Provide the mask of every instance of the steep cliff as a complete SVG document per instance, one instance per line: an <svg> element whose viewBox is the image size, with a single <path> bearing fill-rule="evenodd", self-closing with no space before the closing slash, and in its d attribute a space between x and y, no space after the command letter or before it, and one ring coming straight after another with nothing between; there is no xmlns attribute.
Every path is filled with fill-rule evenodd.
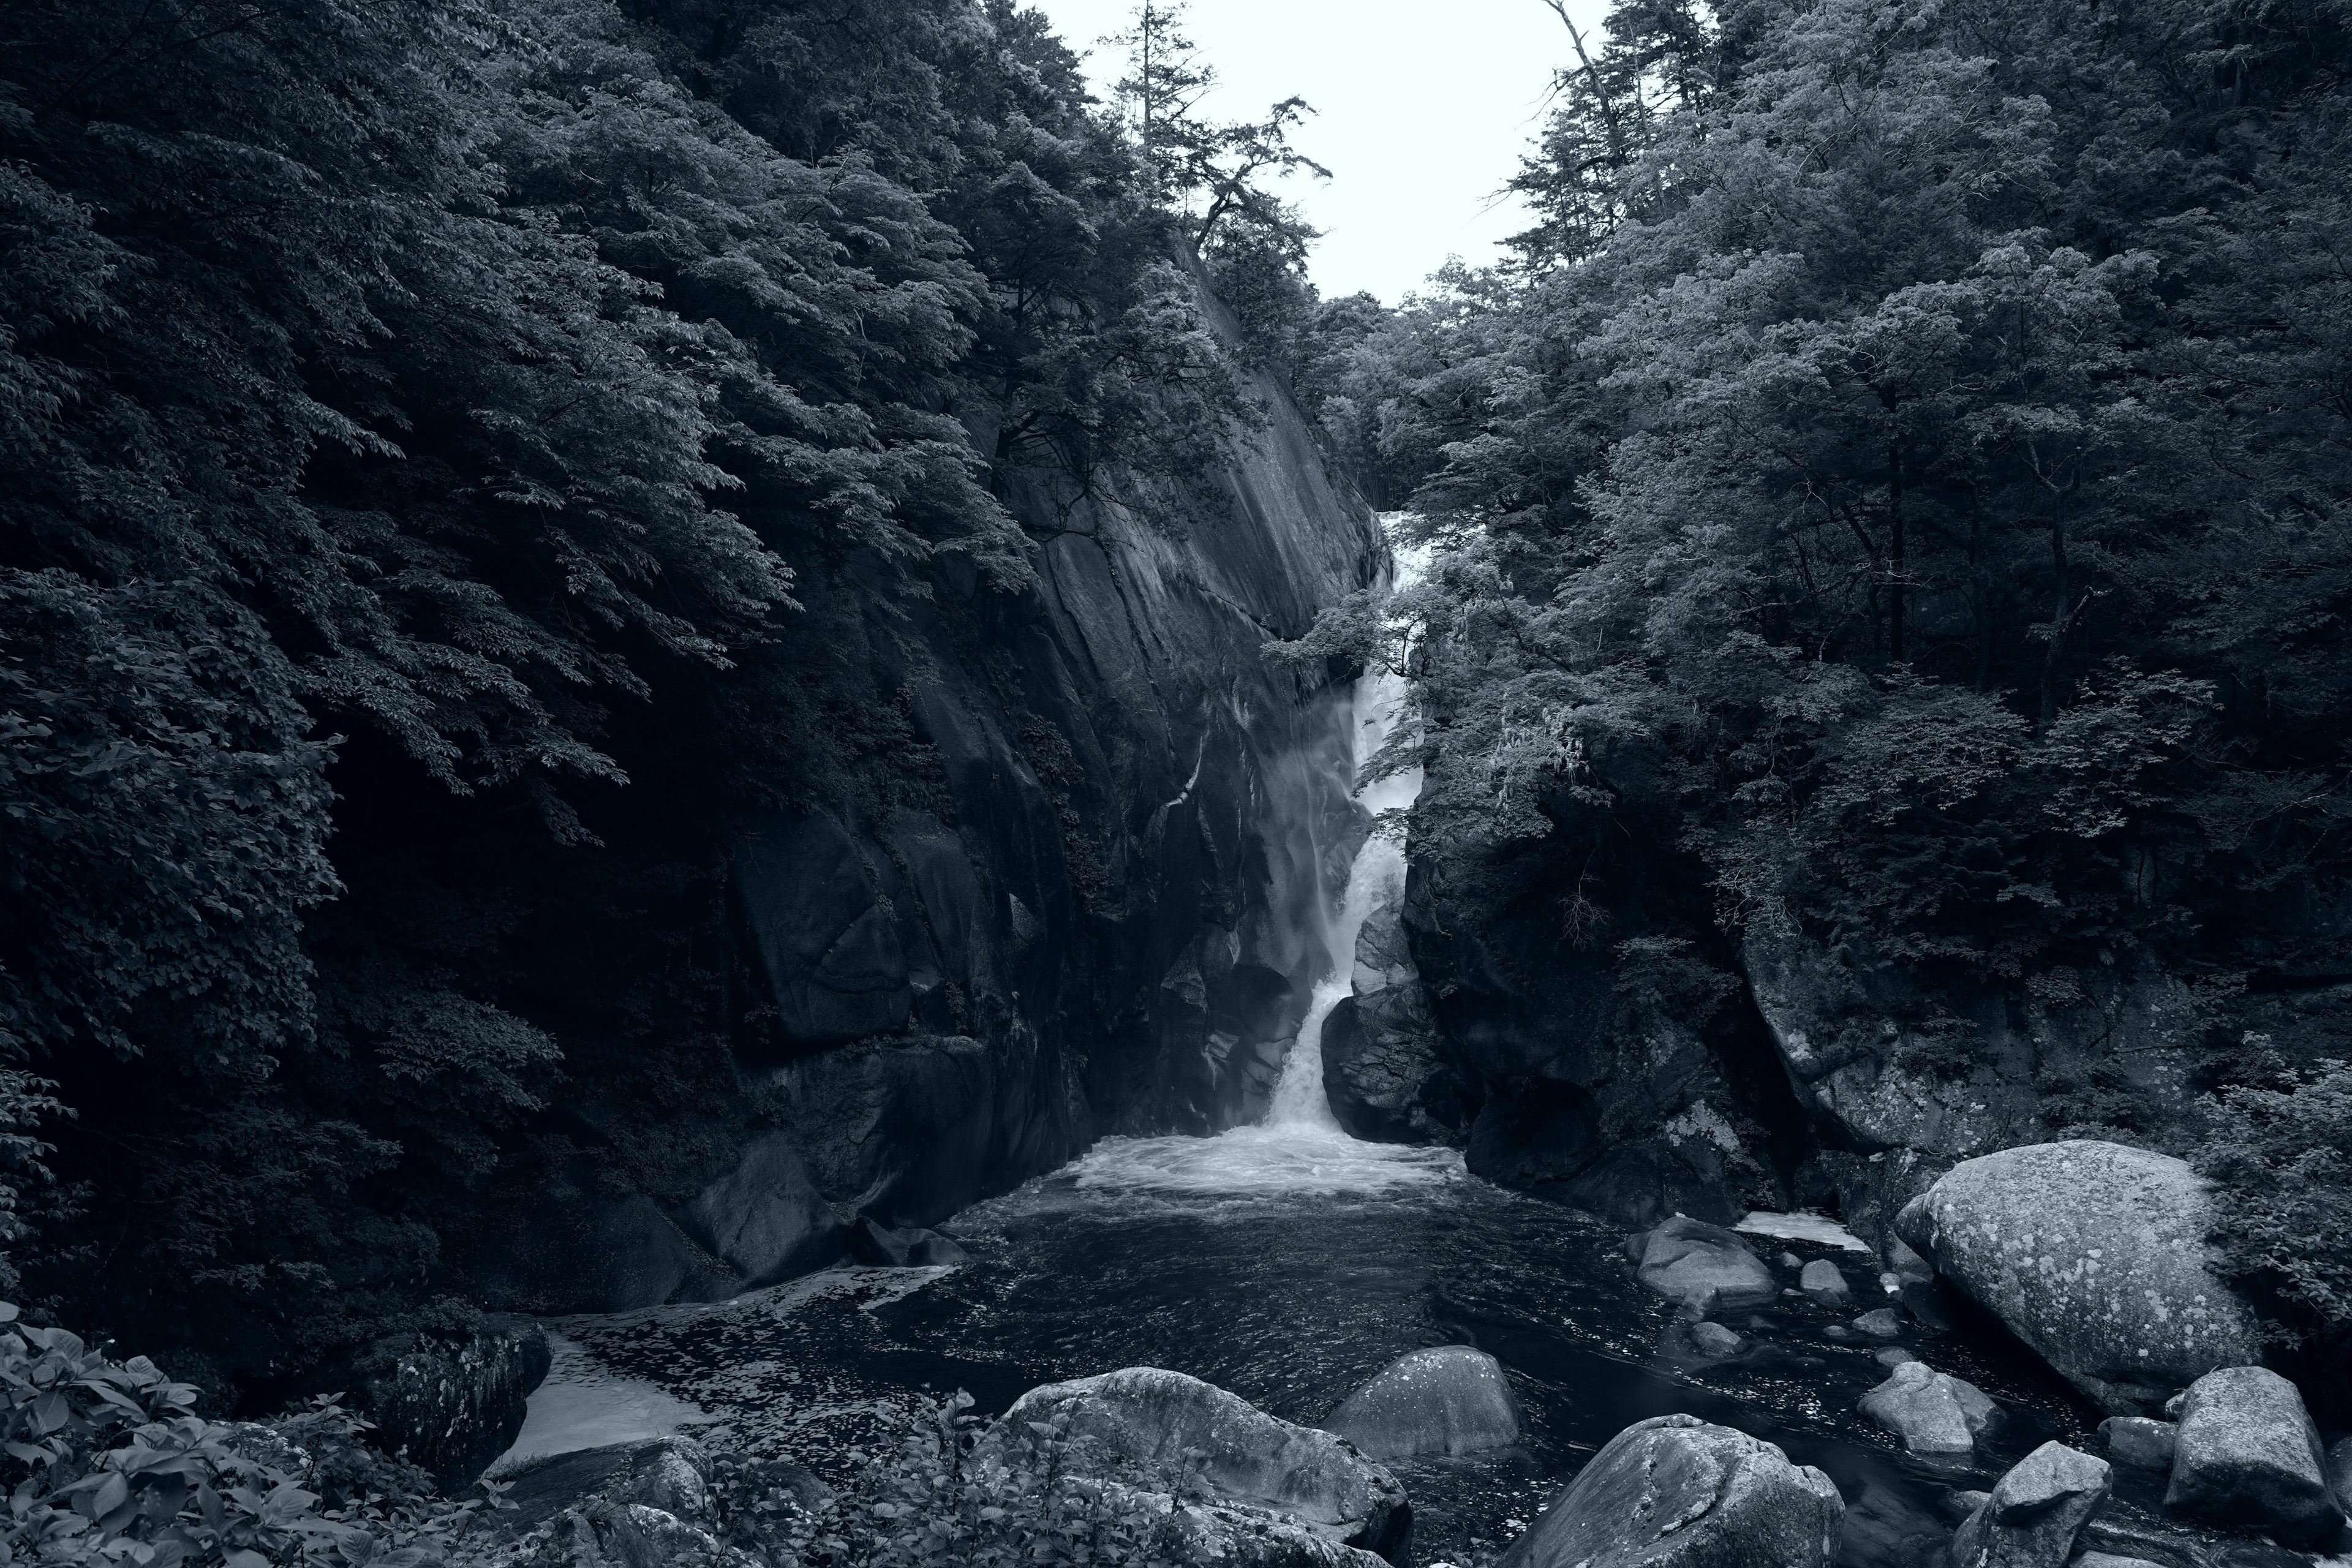
<svg viewBox="0 0 2352 1568"><path fill-rule="evenodd" d="M639 1137L666 1117L678 1155L648 1190L619 1191L592 1156L550 1174L530 1207L484 1238L473 1268L489 1297L537 1309L616 1309L720 1293L815 1268L839 1255L855 1223L922 1226L1066 1160L1103 1131L1216 1131L1262 1110L1315 976L1314 910L1361 837L1346 787L1348 740L1338 694L1263 658L1264 643L1301 634L1318 610L1383 571L1386 552L1369 509L1333 482L1304 420L1271 384L1259 384L1266 422L1229 440L1222 469L1184 483L1116 475L1087 495L1036 486L1009 498L1030 534L1031 585L1007 593L975 567L950 563L928 597L888 594L872 567L851 563L833 588L857 609L840 625L838 653L906 716L920 773L888 797L781 807L739 826L726 870L729 1058L677 1111L611 1108L608 1137Z"/></svg>

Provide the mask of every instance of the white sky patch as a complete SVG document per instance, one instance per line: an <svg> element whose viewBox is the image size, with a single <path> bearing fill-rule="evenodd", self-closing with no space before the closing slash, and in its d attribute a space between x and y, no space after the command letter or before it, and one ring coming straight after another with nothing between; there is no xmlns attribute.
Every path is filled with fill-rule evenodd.
<svg viewBox="0 0 2352 1568"><path fill-rule="evenodd" d="M1393 306L1454 254L1475 267L1501 259L1498 242L1532 224L1524 205L1499 196L1541 123L1555 67L1574 58L1566 27L1541 0L1192 0L1186 31L1221 81L1200 112L1221 121L1262 117L1268 105L1296 93L1318 111L1294 137L1298 148L1334 172L1328 183L1304 176L1277 188L1327 235L1313 250L1310 273L1327 299L1369 290ZM1128 28L1132 0L1028 0L1049 16L1066 45L1082 55L1097 94L1106 100L1126 67L1121 49L1096 40ZM1570 0L1570 12L1596 47L1605 0Z"/></svg>

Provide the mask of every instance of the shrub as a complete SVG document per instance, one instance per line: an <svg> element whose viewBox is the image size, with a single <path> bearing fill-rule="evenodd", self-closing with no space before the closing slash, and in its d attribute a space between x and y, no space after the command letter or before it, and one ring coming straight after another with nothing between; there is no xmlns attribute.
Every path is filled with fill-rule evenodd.
<svg viewBox="0 0 2352 1568"><path fill-rule="evenodd" d="M713 1496L727 1542L755 1551L778 1568L909 1568L952 1563L958 1568L1010 1568L1013 1564L1118 1564L1124 1568L1192 1568L1217 1558L1189 1525L1181 1504L1194 1481L1190 1455L1182 1471L1166 1475L1075 1473L1069 1438L1061 1424L1029 1423L1025 1431L982 1440L985 1423L971 1415L973 1398L961 1391L950 1398L918 1406L905 1432L866 1460L840 1490L823 1497L785 1484L784 1468L728 1455L715 1459Z"/></svg>
<svg viewBox="0 0 2352 1568"><path fill-rule="evenodd" d="M2219 1183L2222 1215L2215 1234L2227 1271L2283 1309L2292 1330L2340 1337L2352 1331L2352 1062L2323 1059L2306 1073L2282 1072L2272 1084L2231 1085L2218 1090L2210 1102L2215 1124L2198 1163Z"/></svg>
<svg viewBox="0 0 2352 1568"><path fill-rule="evenodd" d="M144 1355L118 1363L66 1330L22 1324L16 1306L0 1303L0 1474L10 1485L7 1517L0 1524L0 1563L138 1565L142 1568L265 1568L289 1563L340 1568L414 1568L441 1561L446 1548L469 1531L480 1503L442 1500L416 1467L375 1454L360 1441L368 1423L326 1398L273 1423L221 1423L194 1415L195 1387L170 1380Z"/></svg>

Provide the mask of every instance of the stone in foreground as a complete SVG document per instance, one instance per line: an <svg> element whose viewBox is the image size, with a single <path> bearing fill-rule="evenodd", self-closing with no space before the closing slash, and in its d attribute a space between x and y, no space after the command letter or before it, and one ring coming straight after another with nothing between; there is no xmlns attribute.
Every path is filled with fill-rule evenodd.
<svg viewBox="0 0 2352 1568"><path fill-rule="evenodd" d="M2210 1373L2192 1384L2183 1407L2165 1506L2185 1518L2264 1531L2284 1542L2298 1544L2324 1542L2344 1523L2327 1481L2325 1452L2297 1390L2287 1379L2259 1366L2238 1366Z"/></svg>
<svg viewBox="0 0 2352 1568"><path fill-rule="evenodd" d="M2175 1455L2177 1433L2176 1424L2147 1417L2116 1416L2102 1422L2100 1429L2115 1462L2153 1471L2169 1472Z"/></svg>
<svg viewBox="0 0 2352 1568"><path fill-rule="evenodd" d="M2205 1240L2212 1213L2208 1185L2182 1161L2153 1152L2094 1140L2019 1147L1960 1163L1905 1207L1895 1224L1901 1237L2109 1414L2155 1414L2172 1391L2219 1367L2251 1363L2261 1349L2253 1314L2209 1267Z"/></svg>
<svg viewBox="0 0 2352 1568"><path fill-rule="evenodd" d="M1844 1509L1837 1489L1819 1469L1791 1465L1779 1447L1734 1430L1706 1424L1685 1414L1637 1422L1612 1439L1507 1552L1498 1568L1828 1568L1835 1560Z"/></svg>
<svg viewBox="0 0 2352 1568"><path fill-rule="evenodd" d="M1261 1510L1300 1525L1337 1544L1363 1549L1401 1565L1408 1559L1412 1516L1402 1488L1391 1473L1332 1434L1280 1421L1222 1388L1181 1373L1153 1368L1131 1368L1030 1390L1007 1413L995 1431L1019 1433L1030 1423L1059 1423L1076 1445L1150 1476L1181 1471L1189 1450L1197 1450L1201 1481L1215 1498Z"/></svg>
<svg viewBox="0 0 2352 1568"><path fill-rule="evenodd" d="M2112 1473L2108 1463L2053 1441L2043 1444L2001 1477L1988 1499L1972 1512L1953 1539L1951 1552L1954 1568L2064 1568L2074 1549L2079 1533L2105 1500L2111 1488Z"/></svg>
<svg viewBox="0 0 2352 1568"><path fill-rule="evenodd" d="M1713 1309L1761 1306L1777 1301L1780 1290L1767 1265L1732 1230L1677 1215L1628 1243L1642 1284L1702 1314Z"/></svg>
<svg viewBox="0 0 2352 1568"><path fill-rule="evenodd" d="M348 1398L374 1422L387 1449L405 1449L449 1496L462 1493L513 1443L524 1422L529 1396L548 1374L552 1358L545 1331L527 1321L493 1320L464 1337L410 1332L376 1341L333 1369L334 1384L349 1390Z"/></svg>
<svg viewBox="0 0 2352 1568"><path fill-rule="evenodd" d="M1416 1351L1398 1359L1344 1401L1324 1424L1326 1429L1349 1440L1368 1458L1383 1460L1436 1454L1456 1456L1509 1446L1519 1440L1520 1416L1501 1368L1492 1356L1470 1347L1455 1345Z"/></svg>
<svg viewBox="0 0 2352 1568"><path fill-rule="evenodd" d="M1866 1394L1860 1402L1861 1410L1903 1438L1908 1451L1924 1454L1967 1454L1999 1414L1996 1403L1971 1384L1933 1370L1927 1363L1913 1360L1894 1365L1889 1377Z"/></svg>

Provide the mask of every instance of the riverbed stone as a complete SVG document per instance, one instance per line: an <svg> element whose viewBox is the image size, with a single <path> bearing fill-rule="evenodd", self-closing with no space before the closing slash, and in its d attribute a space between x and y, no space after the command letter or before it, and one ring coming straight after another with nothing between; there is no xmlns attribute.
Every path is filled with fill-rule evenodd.
<svg viewBox="0 0 2352 1568"><path fill-rule="evenodd" d="M514 1440L523 1426L529 1394L547 1377L552 1352L543 1329L526 1319L491 1318L471 1331L460 1333L411 1332L381 1338L332 1365L323 1379L374 1423L384 1447L401 1450L431 1473L446 1494L462 1494Z"/></svg>
<svg viewBox="0 0 2352 1568"><path fill-rule="evenodd" d="M2053 1441L2044 1443L2002 1476L1985 1502L1965 1521L1952 1542L1953 1568L2063 1568L2074 1552L2079 1533L2107 1499L2113 1477L2108 1463Z"/></svg>
<svg viewBox="0 0 2352 1568"><path fill-rule="evenodd" d="M1396 1477L1332 1433L1293 1425L1266 1414L1230 1392L1184 1373L1138 1366L1033 1389L1019 1398L991 1434L996 1441L1024 1432L1030 1423L1059 1423L1076 1447L1118 1465L1154 1475L1184 1468L1191 1449L1197 1457L1199 1480L1214 1499L1242 1503L1295 1521L1341 1545L1367 1550L1402 1567L1409 1554L1412 1511Z"/></svg>
<svg viewBox="0 0 2352 1568"><path fill-rule="evenodd" d="M1780 1289L1768 1266L1730 1229L1677 1215L1629 1242L1641 1284L1702 1314L1713 1309L1759 1306L1778 1300Z"/></svg>
<svg viewBox="0 0 2352 1568"><path fill-rule="evenodd" d="M1703 1354L1712 1357L1721 1357L1737 1353L1747 1343L1742 1336L1724 1325L1708 1321L1702 1321L1691 1326L1690 1336L1694 1346Z"/></svg>
<svg viewBox="0 0 2352 1568"><path fill-rule="evenodd" d="M2015 1148L1962 1162L1904 1207L1896 1231L1948 1279L1995 1316L2109 1414L2153 1414L2174 1390L2219 1367L2252 1363L2261 1350L2254 1313L2211 1270L2205 1245L2213 1213L2208 1184L2182 1161L2155 1152L2097 1141L2079 1140Z"/></svg>
<svg viewBox="0 0 2352 1568"><path fill-rule="evenodd" d="M1860 1402L1861 1410L1903 1438L1907 1450L1923 1454L1965 1454L1972 1451L1976 1440L1999 1417L1998 1405L1972 1384L1914 1360L1893 1366L1889 1377L1866 1394Z"/></svg>
<svg viewBox="0 0 2352 1568"><path fill-rule="evenodd" d="M1803 1265L1800 1278L1800 1287L1804 1296L1817 1306L1836 1309L1846 1306L1853 1299L1852 1288L1843 1273L1834 1263L1825 1259L1816 1259Z"/></svg>
<svg viewBox="0 0 2352 1568"><path fill-rule="evenodd" d="M1416 1351L1398 1359L1345 1400L1324 1423L1325 1429L1350 1440L1369 1458L1385 1460L1438 1454L1455 1456L1511 1446L1520 1436L1520 1415L1499 1363L1492 1356L1469 1346L1454 1345Z"/></svg>
<svg viewBox="0 0 2352 1568"><path fill-rule="evenodd" d="M2147 1417L2117 1416L2102 1421L2100 1430L2114 1461L2145 1470L2169 1472L2175 1457L2177 1426L2173 1423Z"/></svg>
<svg viewBox="0 0 2352 1568"><path fill-rule="evenodd" d="M1742 1433L1680 1414L1636 1422L1605 1446L1503 1557L1498 1568L1727 1568L1734 1564L1792 1568L1827 1568L1835 1559L1844 1509L1839 1491L1819 1469L1792 1465L1779 1447Z"/></svg>
<svg viewBox="0 0 2352 1568"><path fill-rule="evenodd" d="M2210 1373L2192 1384L2181 1414L2165 1506L2186 1518L2263 1530L2282 1541L2297 1544L2324 1542L2344 1521L2328 1484L2326 1455L2298 1391L2287 1379L2260 1366L2238 1366Z"/></svg>
<svg viewBox="0 0 2352 1568"><path fill-rule="evenodd" d="M952 1239L924 1227L887 1227L869 1216L864 1216L849 1235L850 1252L862 1263L887 1267L924 1267L960 1264L969 1260L969 1253Z"/></svg>
<svg viewBox="0 0 2352 1568"><path fill-rule="evenodd" d="M1852 1325L1856 1331L1875 1339L1894 1339L1902 1331L1902 1321L1896 1310L1890 1307L1882 1307L1862 1314L1853 1320Z"/></svg>

